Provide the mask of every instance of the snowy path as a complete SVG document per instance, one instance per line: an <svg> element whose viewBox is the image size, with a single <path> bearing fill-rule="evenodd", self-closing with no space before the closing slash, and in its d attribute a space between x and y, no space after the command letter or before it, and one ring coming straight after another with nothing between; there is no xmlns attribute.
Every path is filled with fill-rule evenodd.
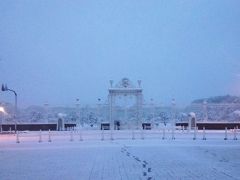
<svg viewBox="0 0 240 180"><path fill-rule="evenodd" d="M102 140L88 140L80 141L75 137L74 142L69 142L69 135L63 139L59 138L51 142L47 142L47 138L43 137L44 142L38 143L35 136L29 132L27 141L20 142L19 144L15 143L13 135L8 135L0 136L0 179L37 179L41 180L50 179L55 179L59 180L63 179L72 180L78 179L85 180L114 180L125 180L146 179L150 178L158 180L165 179L222 179L226 180L235 179L240 179L240 141L229 140L225 141L221 138L214 135L217 139L213 139L204 141L199 139L194 141L189 138L182 138L174 140L161 140L161 138L138 139L134 140L128 139ZM100 138L99 133L96 137Z"/></svg>
<svg viewBox="0 0 240 180"><path fill-rule="evenodd" d="M204 144L200 145L193 146L187 145L179 145L179 144L172 146L165 145L159 146L152 146L138 147L130 145L128 150L136 156L140 157L146 161L150 162L149 167L151 167L153 172L152 176L156 179L226 179L240 179L240 174L239 170L240 164L239 146L231 145L224 146L215 144L209 145Z"/></svg>

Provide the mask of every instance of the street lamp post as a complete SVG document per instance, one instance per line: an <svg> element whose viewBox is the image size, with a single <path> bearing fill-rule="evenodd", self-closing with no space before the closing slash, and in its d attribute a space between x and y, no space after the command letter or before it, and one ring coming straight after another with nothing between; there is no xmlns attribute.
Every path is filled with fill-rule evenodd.
<svg viewBox="0 0 240 180"><path fill-rule="evenodd" d="M81 123L80 120L80 107L79 98L77 98L76 101L76 109L77 121L79 121L75 123L79 123L78 124L80 128Z"/></svg>
<svg viewBox="0 0 240 180"><path fill-rule="evenodd" d="M16 120L17 114L17 95L16 91L13 90L8 88L6 84L4 85L3 83L2 86L1 90L4 91L10 91L14 93L15 97L15 110L14 114L15 126L15 134L17 130Z"/></svg>
<svg viewBox="0 0 240 180"><path fill-rule="evenodd" d="M46 116L44 117L46 118L45 122L48 123L49 123L49 109L48 108L49 104L47 102L44 104Z"/></svg>
<svg viewBox="0 0 240 180"><path fill-rule="evenodd" d="M172 107L172 125L175 129L176 123L176 115L175 108L176 104L175 99L172 99L172 103L171 101Z"/></svg>
<svg viewBox="0 0 240 180"><path fill-rule="evenodd" d="M0 106L0 122L1 124L0 129L0 133L2 133L2 127L3 119L5 112L5 111L4 107Z"/></svg>
<svg viewBox="0 0 240 180"><path fill-rule="evenodd" d="M151 107L152 115L152 121L151 119L152 128L155 124L155 110L154 99L152 98L150 99L151 103Z"/></svg>
<svg viewBox="0 0 240 180"><path fill-rule="evenodd" d="M205 122L208 121L208 117L207 106L207 102L205 99L203 102L204 118L203 119Z"/></svg>
<svg viewBox="0 0 240 180"><path fill-rule="evenodd" d="M97 118L98 122L101 118L100 119L101 115L100 109L101 103L101 98L98 98L97 111ZM97 123L101 123L103 122L99 122Z"/></svg>

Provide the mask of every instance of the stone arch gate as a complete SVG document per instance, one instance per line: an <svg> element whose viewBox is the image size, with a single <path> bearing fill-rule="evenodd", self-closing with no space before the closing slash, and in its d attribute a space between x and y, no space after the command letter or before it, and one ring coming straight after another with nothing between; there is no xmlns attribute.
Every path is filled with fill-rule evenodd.
<svg viewBox="0 0 240 180"><path fill-rule="evenodd" d="M134 96L136 100L136 117L137 123L136 128L139 129L139 125L141 124L141 119L142 105L143 97L141 85L141 80L139 80L137 81L138 85L136 88L131 81L127 78L123 78L119 83L114 86L113 85L113 80L110 80L110 85L108 97L109 107L109 118L110 128L113 129L114 129L113 112L113 108L116 98L116 97L123 96Z"/></svg>

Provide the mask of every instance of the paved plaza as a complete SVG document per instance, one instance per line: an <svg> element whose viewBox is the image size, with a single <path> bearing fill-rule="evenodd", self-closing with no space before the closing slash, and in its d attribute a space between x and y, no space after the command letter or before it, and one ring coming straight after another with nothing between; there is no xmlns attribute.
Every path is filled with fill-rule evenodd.
<svg viewBox="0 0 240 180"><path fill-rule="evenodd" d="M224 131L218 132L207 132L207 140L202 140L199 132L196 140L192 139L192 133L175 132L176 139L172 141L170 132L166 131L166 139L162 140L160 131L150 131L144 132L144 139L141 139L140 132L136 131L132 140L132 131L121 131L113 132L113 136L114 140L110 140L110 131L104 131L104 140L102 140L102 131L82 131L81 136L83 140L81 142L79 132L72 133L66 132L51 132L51 142L48 142L49 139L48 132L42 132L41 137L42 142L39 144L39 132L28 132L19 134L20 143L16 143L16 135L1 135L0 138L0 173L2 179L66 179L99 180L97 179L116 180L158 179L240 179L240 173L239 169L240 165L240 140L232 140L232 136L230 133L227 140L223 140L224 135Z"/></svg>

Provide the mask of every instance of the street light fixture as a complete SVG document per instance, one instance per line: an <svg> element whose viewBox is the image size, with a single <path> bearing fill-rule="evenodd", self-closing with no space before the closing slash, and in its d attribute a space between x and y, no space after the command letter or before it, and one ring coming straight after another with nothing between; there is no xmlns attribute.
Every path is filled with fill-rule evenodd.
<svg viewBox="0 0 240 180"><path fill-rule="evenodd" d="M15 126L15 133L17 129L16 121L17 113L17 95L16 91L13 90L8 88L6 84L4 85L3 83L1 89L3 91L10 91L14 93L15 97L15 110L14 114Z"/></svg>
<svg viewBox="0 0 240 180"><path fill-rule="evenodd" d="M4 107L0 107L0 112L5 113L5 111Z"/></svg>

